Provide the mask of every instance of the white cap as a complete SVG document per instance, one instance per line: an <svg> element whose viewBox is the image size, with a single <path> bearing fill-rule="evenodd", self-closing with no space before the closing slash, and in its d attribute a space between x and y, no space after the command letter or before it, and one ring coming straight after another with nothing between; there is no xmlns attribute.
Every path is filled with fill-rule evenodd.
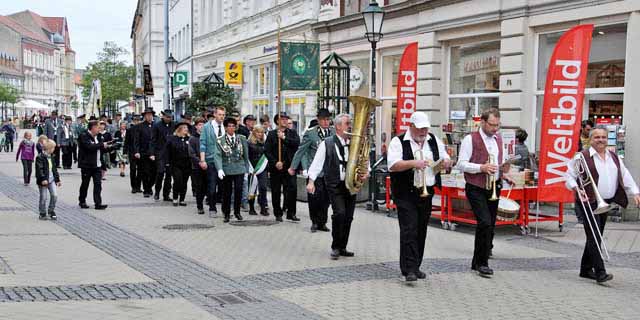
<svg viewBox="0 0 640 320"><path fill-rule="evenodd" d="M427 128L431 126L429 118L425 113L421 112L414 112L410 118L409 122L414 124L415 127L420 129L425 128Z"/></svg>

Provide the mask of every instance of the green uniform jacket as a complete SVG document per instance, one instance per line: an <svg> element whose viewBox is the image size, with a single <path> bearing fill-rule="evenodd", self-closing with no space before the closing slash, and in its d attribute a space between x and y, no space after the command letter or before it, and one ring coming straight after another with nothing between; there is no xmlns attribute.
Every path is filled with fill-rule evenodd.
<svg viewBox="0 0 640 320"><path fill-rule="evenodd" d="M219 170L221 167L225 174L226 175L238 175L248 173L250 168L248 144L246 138L242 135L236 133L235 136L236 142L234 148L227 143L226 134L217 139L217 152L220 156L215 157L215 165Z"/></svg>
<svg viewBox="0 0 640 320"><path fill-rule="evenodd" d="M305 131L303 135L302 141L297 151L294 156L291 164L291 168L297 169L299 165L302 165L303 170L308 170L314 158L318 148L319 144L323 142L318 133L318 126L315 126ZM329 127L329 136L335 135L335 130L333 127Z"/></svg>

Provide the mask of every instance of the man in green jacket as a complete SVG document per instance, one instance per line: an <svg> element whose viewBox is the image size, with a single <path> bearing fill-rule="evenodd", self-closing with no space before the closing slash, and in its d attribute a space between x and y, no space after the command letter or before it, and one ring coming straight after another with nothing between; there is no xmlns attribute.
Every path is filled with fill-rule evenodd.
<svg viewBox="0 0 640 320"><path fill-rule="evenodd" d="M209 214L215 217L216 211L216 188L218 184L218 174L222 169L222 167L216 165L216 158L219 157L217 145L217 138L224 135L223 122L225 115L225 109L221 106L217 106L208 111L208 121L204 126L200 138L200 160L199 165L202 170L207 170L208 192L207 196L209 205Z"/></svg>

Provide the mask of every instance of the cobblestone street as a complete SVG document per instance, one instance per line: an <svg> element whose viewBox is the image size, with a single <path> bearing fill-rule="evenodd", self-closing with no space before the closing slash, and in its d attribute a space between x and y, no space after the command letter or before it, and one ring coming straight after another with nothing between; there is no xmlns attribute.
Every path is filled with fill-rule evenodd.
<svg viewBox="0 0 640 320"><path fill-rule="evenodd" d="M443 230L435 219L429 228L424 269L428 278L407 286L400 276L398 264L399 246L397 221L384 215L357 208L349 245L356 257L329 260L330 233L310 233L306 203L298 202L299 223L286 222L261 226L223 224L222 219L196 215L194 202L189 191L187 207L175 207L130 193L128 176L122 179L113 168L103 183L103 200L109 207L106 211L84 210L76 206L80 177L78 169L62 170L56 221L38 221L37 216L37 191L35 186L22 186L20 166L14 160L15 154L0 153L0 319L381 319L636 319L640 313L640 305L634 302L640 294L640 225L631 223L609 223L606 234L612 257L607 269L616 277L605 285L577 277L584 236L581 226L570 215L562 233L554 223L540 223L540 237L521 236L518 227L501 227L496 236L492 267L497 271L493 279L480 278L469 269L473 248L473 228L461 226L455 231ZM201 229L171 229L169 225L201 225ZM258 218L244 214L246 219L272 221L274 217Z"/></svg>

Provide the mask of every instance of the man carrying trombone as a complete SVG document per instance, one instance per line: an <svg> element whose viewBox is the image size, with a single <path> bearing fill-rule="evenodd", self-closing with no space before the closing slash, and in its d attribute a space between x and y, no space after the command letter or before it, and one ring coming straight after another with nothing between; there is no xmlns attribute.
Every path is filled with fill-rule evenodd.
<svg viewBox="0 0 640 320"><path fill-rule="evenodd" d="M569 162L566 174L567 178L565 184L567 188L576 192L585 215L583 224L586 236L585 248L581 259L580 277L591 279L601 283L613 279L613 274L607 274L603 260L608 254L603 239L604 228L607 220L607 212L610 208L608 204L615 203L625 208L628 204L627 192L633 195L636 206L640 206L640 192L631 175L620 158L612 151L607 151L607 131L603 128L597 128L589 131L590 147L581 151Z"/></svg>
<svg viewBox="0 0 640 320"><path fill-rule="evenodd" d="M445 167L450 167L450 158L442 141L429 132L430 122L428 116L422 112L414 112L409 120L411 124L408 131L392 139L388 150L387 161L390 172L392 195L397 208L400 231L400 266L402 274L407 282L411 282L426 278L426 274L419 269L423 258L428 223L431 215L434 186L441 186L440 173L434 173L428 165L442 158Z"/></svg>
<svg viewBox="0 0 640 320"><path fill-rule="evenodd" d="M458 166L464 173L466 183L465 188L465 193L477 221L474 248L474 253L471 268L484 278L493 276L493 270L488 265L488 260L491 252L500 193L502 186L501 179L510 180L505 174L510 169L502 148L502 139L498 132L500 128L500 114L497 108L489 108L481 114L481 122L479 130L468 135L462 140L459 156Z"/></svg>

